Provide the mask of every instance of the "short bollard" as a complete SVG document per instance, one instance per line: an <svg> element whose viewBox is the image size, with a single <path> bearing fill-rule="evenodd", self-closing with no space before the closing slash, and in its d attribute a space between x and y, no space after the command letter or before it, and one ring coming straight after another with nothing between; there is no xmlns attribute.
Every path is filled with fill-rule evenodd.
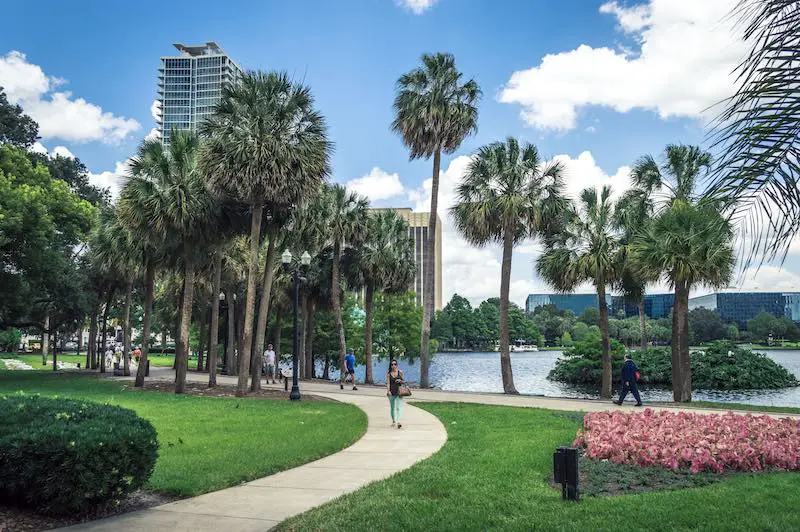
<svg viewBox="0 0 800 532"><path fill-rule="evenodd" d="M578 475L578 449L570 447L559 447L553 456L554 474L554 482L562 484L562 500L579 500Z"/></svg>

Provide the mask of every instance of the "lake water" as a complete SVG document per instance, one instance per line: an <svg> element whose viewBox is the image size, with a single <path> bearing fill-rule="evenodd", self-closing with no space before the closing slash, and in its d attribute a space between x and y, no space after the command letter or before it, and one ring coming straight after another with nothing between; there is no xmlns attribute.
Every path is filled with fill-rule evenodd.
<svg viewBox="0 0 800 532"><path fill-rule="evenodd" d="M466 353L437 353L431 362L430 375L432 385L443 390L481 392L502 392L499 356L497 352L470 352ZM575 398L598 398L598 392L571 385L547 380L547 375L561 355L562 351L542 351L530 353L512 353L512 366L515 384L519 392L525 394ZM692 399L724 402L734 402L760 405L800 407L800 387L779 390L731 391L712 391L694 390ZM796 376L800 376L800 350L759 350L786 368ZM672 391L662 388L652 389L641 386L644 401L672 401ZM409 381L416 383L419 379L419 360L413 364L401 359L400 366ZM379 360L375 358L374 363L375 382L384 383L388 367L388 359ZM359 365L356 369L357 378L363 382L366 367ZM330 374L332 380L338 380L338 372L332 368ZM321 375L322 367L318 365L316 374Z"/></svg>

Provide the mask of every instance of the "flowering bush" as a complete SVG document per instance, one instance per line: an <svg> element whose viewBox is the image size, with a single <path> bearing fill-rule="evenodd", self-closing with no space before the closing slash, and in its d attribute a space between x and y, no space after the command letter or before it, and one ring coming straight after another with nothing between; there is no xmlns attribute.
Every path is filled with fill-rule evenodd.
<svg viewBox="0 0 800 532"><path fill-rule="evenodd" d="M737 471L759 471L765 469L800 470L800 420L788 418L777 419L767 416L739 415L729 412L725 414L707 414L659 412L647 409L640 413L600 412L587 414L584 419L584 430L579 432L573 445L586 448L586 457L597 459L607 459L614 463L637 464L641 466L660 466L673 470L688 468L693 472L708 471L720 473L726 470Z"/></svg>

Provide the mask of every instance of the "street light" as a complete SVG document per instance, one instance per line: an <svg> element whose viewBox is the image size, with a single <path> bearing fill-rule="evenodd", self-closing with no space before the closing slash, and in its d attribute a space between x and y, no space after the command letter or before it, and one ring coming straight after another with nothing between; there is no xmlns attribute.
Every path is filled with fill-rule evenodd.
<svg viewBox="0 0 800 532"><path fill-rule="evenodd" d="M292 253L287 249L281 254L281 261L284 268L287 273L291 273L293 285L293 350L292 359L293 363L292 372L292 388L290 394L290 400L299 400L301 397L298 384L298 362L299 340L299 322L298 318L299 302L299 287L300 283L303 279L299 276L299 268L292 268ZM301 264L301 268L304 269L310 265L311 259L311 255L305 250L300 257Z"/></svg>
<svg viewBox="0 0 800 532"><path fill-rule="evenodd" d="M228 318L226 313L225 319L226 321L226 325L223 336L224 337L223 344L223 351L222 372L227 374L226 370L228 366L227 364L228 350L228 337L227 330ZM224 308L226 308L225 302L226 296L224 292L220 292L218 297L219 299L219 312L221 313Z"/></svg>

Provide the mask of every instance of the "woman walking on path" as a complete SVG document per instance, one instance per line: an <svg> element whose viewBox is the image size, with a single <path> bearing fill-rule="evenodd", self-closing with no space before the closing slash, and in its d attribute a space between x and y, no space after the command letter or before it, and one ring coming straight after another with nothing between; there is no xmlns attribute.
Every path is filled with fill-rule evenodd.
<svg viewBox="0 0 800 532"><path fill-rule="evenodd" d="M403 425L400 423L402 400L400 393L400 388L405 384L403 372L399 370L397 361L393 360L390 365L390 369L387 375L387 396L389 397L391 418L392 418L392 427L397 426L398 430Z"/></svg>

